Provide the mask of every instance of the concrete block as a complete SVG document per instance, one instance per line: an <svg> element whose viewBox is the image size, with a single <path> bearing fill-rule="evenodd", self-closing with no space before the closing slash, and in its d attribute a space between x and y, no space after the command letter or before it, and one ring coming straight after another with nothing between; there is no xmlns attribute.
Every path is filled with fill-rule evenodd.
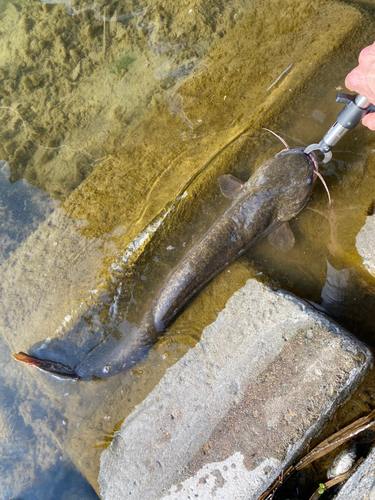
<svg viewBox="0 0 375 500"><path fill-rule="evenodd" d="M233 295L215 322L205 328L200 342L175 365L169 369L158 385L124 422L109 448L102 453L99 481L101 495L106 500L116 500L120 498L185 499L191 498L256 499L303 450L310 438L316 435L338 405L349 397L372 365L372 356L369 349L336 324L297 298L280 291L274 291L250 279L245 286Z"/></svg>
<svg viewBox="0 0 375 500"><path fill-rule="evenodd" d="M359 232L356 237L356 247L358 252L364 260L363 259L363 264L370 273L375 277L375 216L368 216L364 225Z"/></svg>
<svg viewBox="0 0 375 500"><path fill-rule="evenodd" d="M335 500L375 500L375 447L366 459L357 470L347 481L335 497Z"/></svg>

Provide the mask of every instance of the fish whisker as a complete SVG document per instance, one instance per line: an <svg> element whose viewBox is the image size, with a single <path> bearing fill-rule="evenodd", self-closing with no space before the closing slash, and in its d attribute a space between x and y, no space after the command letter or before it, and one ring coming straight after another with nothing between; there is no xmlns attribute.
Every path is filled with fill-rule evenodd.
<svg viewBox="0 0 375 500"><path fill-rule="evenodd" d="M284 139L283 139L277 134L271 130L267 128L263 127L261 127L265 130L269 132L279 139L284 145L286 148L286 150L289 150L290 148ZM285 151L284 149L283 151Z"/></svg>
<svg viewBox="0 0 375 500"><path fill-rule="evenodd" d="M318 176L322 183L327 193L329 202L328 205L330 208L332 205L332 201L329 190L325 181L321 173L316 170L315 173Z"/></svg>

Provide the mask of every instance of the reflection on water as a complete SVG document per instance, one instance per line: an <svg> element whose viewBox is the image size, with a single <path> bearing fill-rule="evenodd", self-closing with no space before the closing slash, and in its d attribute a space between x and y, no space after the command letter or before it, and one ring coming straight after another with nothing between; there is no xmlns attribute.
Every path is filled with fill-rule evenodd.
<svg viewBox="0 0 375 500"><path fill-rule="evenodd" d="M10 170L9 164L5 160L0 160L0 266L8 257L10 252L14 251L18 247L20 243L36 230L39 224L44 221L57 205L55 201L47 196L44 192L29 184L26 180L22 179L13 184L9 184Z"/></svg>
<svg viewBox="0 0 375 500"><path fill-rule="evenodd" d="M98 497L92 487L86 482L82 476L69 461L57 461L51 468L43 472L34 480L30 486L26 486L17 496L17 500L48 500L52 499L61 500L76 500L80 499L97 500Z"/></svg>
<svg viewBox="0 0 375 500"><path fill-rule="evenodd" d="M10 354L50 338L64 341L64 352L56 353L73 364L98 342L119 335L117 324L124 317L136 323L174 265L228 204L220 195L216 180L220 174L231 172L246 181L258 164L279 150L274 138L258 130L265 125L290 138L290 146L319 141L335 118L334 90L355 62L358 46L339 53L333 70L317 77L315 67L331 46L341 46L349 28L362 19L356 10L345 11L344 3L330 12L330 22L337 27L328 34L316 29L326 18L326 1L313 13L309 2L292 1L280 23L280 3L271 1L264 7L254 10L254 1L196 2L191 7L183 2L136 1L132 2L48 1L0 2L0 88L1 228L4 232L1 274L1 392L0 433L2 442L0 496L23 498L72 498L72 493L88 499L96 496L71 467L81 470L96 489L101 448L123 417L130 413L178 358L198 340L203 326L213 320L228 297L250 274L244 258L230 274L237 276L232 281L223 273L208 291L212 306L198 315L185 311L155 348L135 369L103 382L80 384L58 381L13 362ZM264 241L247 256L265 280L320 304L328 263L331 267L329 285L340 292L344 304L372 289L353 245L375 188L371 139L360 127L344 143L325 173L335 203L333 212L327 213L325 191L317 186L312 205L292 225L296 238L295 248L283 256ZM349 284L355 272L359 282L350 293L336 277L347 275L342 269L350 269ZM332 294L323 293L323 307L331 307ZM299 90L306 80L312 80L311 89Z"/></svg>
<svg viewBox="0 0 375 500"><path fill-rule="evenodd" d="M321 292L321 309L333 317L339 317L342 315L344 308L344 302L346 291L350 278L351 270L346 268L339 270L335 269L327 259L327 277Z"/></svg>

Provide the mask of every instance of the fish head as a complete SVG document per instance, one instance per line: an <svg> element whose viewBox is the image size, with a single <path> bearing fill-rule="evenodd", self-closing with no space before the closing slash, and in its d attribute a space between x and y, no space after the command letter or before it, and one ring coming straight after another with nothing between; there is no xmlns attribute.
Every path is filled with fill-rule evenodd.
<svg viewBox="0 0 375 500"><path fill-rule="evenodd" d="M275 173L278 177L275 181L278 191L278 219L284 222L293 219L306 205L312 193L317 176L318 168L317 156L313 153L305 154L303 148L293 148L281 152L276 155L274 159L278 163L278 167Z"/></svg>

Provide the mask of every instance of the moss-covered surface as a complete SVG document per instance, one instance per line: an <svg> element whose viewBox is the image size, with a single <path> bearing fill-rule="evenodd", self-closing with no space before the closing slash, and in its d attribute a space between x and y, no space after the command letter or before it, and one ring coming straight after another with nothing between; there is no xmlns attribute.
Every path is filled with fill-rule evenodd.
<svg viewBox="0 0 375 500"><path fill-rule="evenodd" d="M188 76L199 63L214 39L225 34L235 23L233 17L241 2L199 2L188 16L188 6L183 2L172 2L166 5L158 0L150 2L114 2L109 5L105 3L68 2L54 5L43 4L37 0L8 3L1 15L0 64L0 114L2 122L0 133L0 157L8 161L12 170L11 181L22 177L61 200L66 198L92 171L101 157L113 152L114 141L123 145L129 131L133 128L165 93L170 81Z"/></svg>

